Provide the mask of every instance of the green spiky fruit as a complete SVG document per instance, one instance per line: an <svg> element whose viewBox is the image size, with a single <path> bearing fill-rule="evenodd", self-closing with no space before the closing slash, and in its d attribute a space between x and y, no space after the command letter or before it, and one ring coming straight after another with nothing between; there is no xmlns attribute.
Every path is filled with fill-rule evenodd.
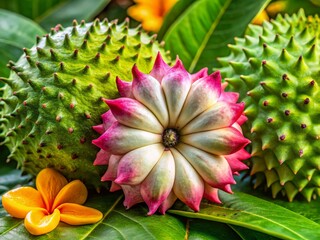
<svg viewBox="0 0 320 240"><path fill-rule="evenodd" d="M222 74L232 90L240 91L240 99L246 103L245 113L248 118L245 136L252 141L252 167L251 174L255 176L255 187L264 184L267 188L271 188L273 197L282 192L291 202L297 194L301 193L308 201L320 195L320 91L319 87L320 81L320 41L319 37L320 29L318 17L306 17L302 11L295 15L284 17L280 15L270 22L265 22L263 26L250 25L244 38L237 38L235 44L229 46L231 53L228 57L220 58L219 62L223 65Z"/></svg>
<svg viewBox="0 0 320 240"><path fill-rule="evenodd" d="M12 69L9 79L1 78L5 85L1 90L4 94L0 101L1 111L0 116L1 120L2 142L12 151L7 160L15 159L24 171L35 175L43 168L52 167L60 171L67 177L71 179L81 179L86 183L96 187L100 185L100 174L106 169L100 169L91 165L99 148L91 144L91 140L98 137L91 127L101 122L100 116L108 108L101 98L114 98L118 96L115 80L117 76L123 79L130 79L132 66L136 63L145 73L150 71L158 51L162 51L162 46L155 41L155 37L150 37L139 28L133 29L128 27L128 20L121 24L114 22L96 20L92 23L74 22L73 26L64 29L60 26L55 27L49 34L37 39L37 44L30 49L24 49L24 55L15 63L11 62L7 65ZM162 53L166 58L168 60L167 54Z"/></svg>

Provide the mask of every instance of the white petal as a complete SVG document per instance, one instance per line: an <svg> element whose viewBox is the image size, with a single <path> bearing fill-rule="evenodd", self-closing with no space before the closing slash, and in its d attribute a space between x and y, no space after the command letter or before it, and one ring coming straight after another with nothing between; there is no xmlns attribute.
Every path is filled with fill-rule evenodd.
<svg viewBox="0 0 320 240"><path fill-rule="evenodd" d="M120 155L111 155L109 159L109 162L107 170L103 176L102 175L101 181L112 181L116 179L117 175L117 170L119 162L122 156Z"/></svg>
<svg viewBox="0 0 320 240"><path fill-rule="evenodd" d="M240 116L244 108L244 104L238 104L223 102L218 102L213 105L208 109L199 115L185 126L180 132L182 134L188 134L192 133L205 131L217 129L231 126Z"/></svg>
<svg viewBox="0 0 320 240"><path fill-rule="evenodd" d="M164 151L163 154L157 163L153 168L145 180L142 182L140 191L142 196L144 200L147 204L149 208L148 216L155 213L159 207L166 199L169 195L172 190L173 185L175 177L175 163L172 155L170 151Z"/></svg>
<svg viewBox="0 0 320 240"><path fill-rule="evenodd" d="M240 150L242 148L246 146L250 141L243 136L241 132L236 129L232 127L223 128L214 130L195 133L180 136L180 141L187 144L188 144L207 152L218 155L228 155Z"/></svg>
<svg viewBox="0 0 320 240"><path fill-rule="evenodd" d="M176 128L180 129L186 125L191 120L217 102L221 92L221 80L220 73L216 72L193 83L190 90L180 115L176 124Z"/></svg>
<svg viewBox="0 0 320 240"><path fill-rule="evenodd" d="M106 100L106 104L107 103L114 116L118 122L129 127L135 128L149 132L155 133L162 134L163 130L162 126L152 112L146 107L135 99L127 98L119 98L114 100Z"/></svg>
<svg viewBox="0 0 320 240"><path fill-rule="evenodd" d="M165 148L162 144L153 144L133 150L124 155L121 159L118 166L117 177L115 181L117 184L124 185L135 185L139 184L144 180L161 157Z"/></svg>
<svg viewBox="0 0 320 240"><path fill-rule="evenodd" d="M128 209L132 207L134 205L138 203L143 202L143 199L140 193L140 185L131 186L127 185L122 185L121 187L124 193L125 197L125 199L123 203L126 209Z"/></svg>
<svg viewBox="0 0 320 240"><path fill-rule="evenodd" d="M99 138L92 141L93 143L104 150L116 155L122 155L134 149L135 149L152 144L159 143L162 141L162 137L160 134L156 134L124 126L116 122L102 135Z"/></svg>
<svg viewBox="0 0 320 240"><path fill-rule="evenodd" d="M189 74L184 70L183 72L179 67L180 72L176 68L172 68L164 77L161 83L166 98L169 114L169 127L175 127L175 124L183 106L191 86L191 79Z"/></svg>
<svg viewBox="0 0 320 240"><path fill-rule="evenodd" d="M153 113L164 127L168 126L169 119L168 112L163 92L160 84L158 80L149 75L143 74L135 67L132 70L134 77L132 84L132 88L133 96L140 102L152 111Z"/></svg>
<svg viewBox="0 0 320 240"><path fill-rule="evenodd" d="M191 164L175 149L171 147L171 150L175 160L175 169L176 169L174 186L173 189L176 196L187 205L195 211L199 211L200 204L204 191L204 183L200 176Z"/></svg>
<svg viewBox="0 0 320 240"><path fill-rule="evenodd" d="M233 178L231 169L227 161L223 156L219 156L207 153L191 146L181 143L177 147L178 151L182 154L201 176L210 186L219 188L224 186L227 184L234 184L235 182Z"/></svg>

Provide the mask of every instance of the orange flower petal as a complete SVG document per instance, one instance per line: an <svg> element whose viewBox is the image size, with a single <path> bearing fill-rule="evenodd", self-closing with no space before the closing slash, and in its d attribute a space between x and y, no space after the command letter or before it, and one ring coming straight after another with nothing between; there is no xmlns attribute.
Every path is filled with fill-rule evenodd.
<svg viewBox="0 0 320 240"><path fill-rule="evenodd" d="M71 203L65 203L61 205L56 209L59 209L61 214L60 217L61 217L61 221L71 225L79 225L96 223L102 219L103 215L101 212L93 208L88 207L77 204Z"/></svg>
<svg viewBox="0 0 320 240"><path fill-rule="evenodd" d="M139 21L144 21L144 20L149 18L153 19L154 17L158 17L158 16L157 12L155 8L151 8L139 5L136 5L129 7L127 11L128 11L128 15L135 19Z"/></svg>
<svg viewBox="0 0 320 240"><path fill-rule="evenodd" d="M55 198L61 189L68 183L65 177L63 176L58 172L54 170L49 168L44 168L46 169L41 170L38 175L36 179L36 186L38 190L41 194L45 204L47 210L50 211Z"/></svg>
<svg viewBox="0 0 320 240"><path fill-rule="evenodd" d="M14 189L6 193L2 196L2 204L6 211L12 216L18 218L25 218L25 217L30 210L45 208L45 206L40 193L35 189L30 187L19 187L21 188Z"/></svg>
<svg viewBox="0 0 320 240"><path fill-rule="evenodd" d="M44 209L40 210L33 210L28 213L24 221L25 227L31 234L36 235L40 235L45 234L55 229L58 225L60 221L60 213L58 209L55 209L53 213L49 216L48 212Z"/></svg>
<svg viewBox="0 0 320 240"><path fill-rule="evenodd" d="M86 201L88 193L87 189L83 183L79 180L74 180L63 187L60 191L56 197L52 206L52 211L56 208L61 204L66 203L71 203L82 204Z"/></svg>
<svg viewBox="0 0 320 240"><path fill-rule="evenodd" d="M174 6L177 1L178 0L165 0L163 1L164 7L164 12L165 14Z"/></svg>
<svg viewBox="0 0 320 240"><path fill-rule="evenodd" d="M162 18L157 18L155 17L151 19L147 19L141 23L143 24L142 25L143 29L147 30L148 31L158 32L159 31L162 24L163 20Z"/></svg>

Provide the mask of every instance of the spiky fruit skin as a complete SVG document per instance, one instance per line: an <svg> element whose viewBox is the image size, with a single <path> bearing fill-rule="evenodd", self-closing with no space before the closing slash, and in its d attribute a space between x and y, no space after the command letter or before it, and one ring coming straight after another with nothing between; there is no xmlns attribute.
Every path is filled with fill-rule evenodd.
<svg viewBox="0 0 320 240"><path fill-rule="evenodd" d="M57 25L49 34L37 39L37 44L30 49L24 49L25 54L15 63L10 62L11 74L8 79L1 78L7 84L2 88L3 94L1 105L1 120L2 142L12 151L7 160L16 160L23 171L36 175L42 169L48 167L57 169L70 179L81 179L88 185L99 186L102 169L92 165L98 148L91 144L91 140L97 137L91 126L100 124L100 116L106 109L101 97L115 98L119 95L115 82L116 76L127 78L131 75L131 68L135 63L146 72L150 71L156 55L163 48L155 41L154 37L150 37L139 28L133 29L128 27L128 20L121 24L114 22L96 20L92 23L81 22L81 24L74 23L72 27L63 28Z"/></svg>
<svg viewBox="0 0 320 240"><path fill-rule="evenodd" d="M248 118L244 135L252 141L252 167L251 174L256 177L255 187L262 184L271 189L274 198L281 191L291 202L297 194L301 193L308 201L320 195L320 95L319 86L320 82L319 73L320 69L319 60L320 53L319 30L319 17L306 17L302 11L296 15L283 17L279 15L274 21L264 23L263 27L250 25L244 38L237 38L235 44L230 46L231 54L227 57L218 59L220 63L225 67L220 70L232 89L240 91L240 99L244 101L246 106L245 114Z"/></svg>

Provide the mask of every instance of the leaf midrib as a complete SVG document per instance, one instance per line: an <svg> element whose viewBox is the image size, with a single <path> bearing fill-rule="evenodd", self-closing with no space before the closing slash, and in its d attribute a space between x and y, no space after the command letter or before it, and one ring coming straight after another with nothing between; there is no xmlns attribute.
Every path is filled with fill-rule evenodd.
<svg viewBox="0 0 320 240"><path fill-rule="evenodd" d="M0 234L0 236L4 235L13 229L17 227L22 224L22 221L21 221L19 222L18 222L14 225L6 230Z"/></svg>
<svg viewBox="0 0 320 240"><path fill-rule="evenodd" d="M105 219L114 209L123 197L123 195L120 195L116 200L114 203L103 216L103 218L98 222L92 226L92 228L80 239L83 240L85 239L99 226Z"/></svg>
<svg viewBox="0 0 320 240"><path fill-rule="evenodd" d="M55 12L63 8L67 3L71 1L71 0L67 1L60 2L57 4L53 6L46 11L41 15L40 15L34 19L35 22L40 23L47 17L51 15Z"/></svg>
<svg viewBox="0 0 320 240"><path fill-rule="evenodd" d="M230 5L232 1L233 0L228 0L227 2L226 0L222 8L214 22L212 22L212 23L209 30L204 37L204 38L201 45L200 46L193 59L188 70L189 72L193 72L194 69L201 56L201 55L205 48L210 38L217 26L220 21L220 20Z"/></svg>
<svg viewBox="0 0 320 240"><path fill-rule="evenodd" d="M258 231L271 235L285 239L288 239L287 236L276 232L264 231L264 228L259 228L256 226L249 225L244 222L240 221L233 220L228 218L223 218L200 213L189 213L185 211L177 210L171 210L167 211L170 212L174 214L181 215L187 217L202 219L211 220L213 219L219 222L245 227L254 230L260 229ZM308 240L308 239L298 233L283 225L278 222L276 222L271 219L243 210L221 207L217 206L217 208L220 208L224 210L231 211L237 211L243 213L263 219L276 225L280 226L285 229L304 240Z"/></svg>

